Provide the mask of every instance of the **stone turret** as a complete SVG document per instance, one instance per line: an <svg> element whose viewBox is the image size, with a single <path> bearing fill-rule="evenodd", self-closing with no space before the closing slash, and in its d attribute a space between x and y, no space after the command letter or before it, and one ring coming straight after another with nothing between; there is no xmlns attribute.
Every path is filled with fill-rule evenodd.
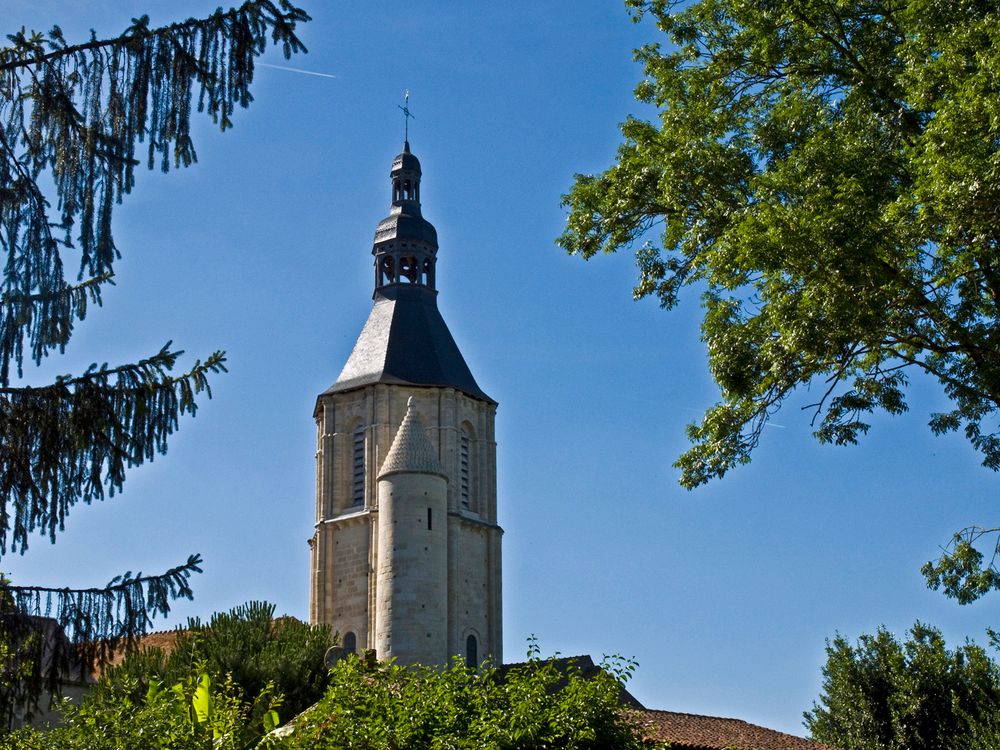
<svg viewBox="0 0 1000 750"><path fill-rule="evenodd" d="M447 522L447 478L438 461L436 453L415 411L414 400L409 398L406 413L378 475L378 534L382 553L379 558L376 585L375 649L380 660L395 657L400 663L442 664L448 661L447 626L448 617Z"/></svg>

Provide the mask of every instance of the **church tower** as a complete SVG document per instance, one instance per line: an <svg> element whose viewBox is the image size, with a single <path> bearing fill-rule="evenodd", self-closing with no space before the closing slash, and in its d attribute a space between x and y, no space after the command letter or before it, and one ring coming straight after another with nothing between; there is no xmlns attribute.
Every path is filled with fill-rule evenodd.
<svg viewBox="0 0 1000 750"><path fill-rule="evenodd" d="M420 200L421 166L406 142L391 168L391 205L389 215L379 223L374 236L374 304L353 351L336 382L318 397L314 414L318 431L315 535L311 539L310 621L332 625L347 650L375 650L378 659L394 657L402 664L445 664L457 654L473 665L487 659L502 664L501 601L501 534L496 512L495 402L479 388L437 308L436 265L438 247L436 229L422 216Z"/></svg>

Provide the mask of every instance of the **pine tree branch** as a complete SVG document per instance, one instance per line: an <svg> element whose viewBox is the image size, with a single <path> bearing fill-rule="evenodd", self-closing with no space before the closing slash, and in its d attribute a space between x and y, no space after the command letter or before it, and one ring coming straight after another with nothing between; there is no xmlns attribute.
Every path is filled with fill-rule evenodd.
<svg viewBox="0 0 1000 750"><path fill-rule="evenodd" d="M146 380L154 377L163 378L156 383L160 386L177 384L202 370L214 372L227 371L224 365L225 357L224 352L215 352L203 365L199 360L190 372L177 376L168 378L164 376L172 368L178 358L184 354L183 350L169 351L172 342L169 342L154 356L136 362L109 368L105 364L99 368L93 363L83 375L74 377L61 376L52 385L37 387L0 387L0 394L17 394L53 392L58 396L64 396L67 388L83 386L98 387L106 387L113 376L122 379L108 389L117 392L122 390L122 382L126 384L125 389L143 388L147 387ZM204 386L210 398L211 393L206 380Z"/></svg>
<svg viewBox="0 0 1000 750"><path fill-rule="evenodd" d="M7 601L17 612L36 617L54 617L66 631L71 641L78 644L99 640L118 640L144 634L153 617L167 615L170 610L169 602L179 598L192 599L193 593L188 580L193 573L200 573L202 560L199 554L189 555L186 562L158 575L144 577L140 571L134 575L129 571L113 579L106 586L77 589L62 587L28 586L0 583L0 603ZM138 614L129 621L119 621L120 610L128 606Z"/></svg>
<svg viewBox="0 0 1000 750"><path fill-rule="evenodd" d="M157 453L166 453L167 439L177 428L179 415L197 412L196 396L203 392L211 398L208 374L226 371L224 354L218 351L180 376L168 375L180 353L164 347L158 354L137 363L113 368L95 367L77 378L60 378L50 386L0 389L0 434L5 435L0 447L0 553L27 549L29 535L39 528L54 542L56 532L62 530L70 508L78 502L90 503L122 490L126 469L153 460Z"/></svg>
<svg viewBox="0 0 1000 750"><path fill-rule="evenodd" d="M27 302L34 304L45 303L52 303L84 290L99 294L99 287L104 284L114 284L114 274L108 274L89 278L75 284L66 284L62 287L52 291L25 295L15 292L0 294L0 306L8 306L20 304Z"/></svg>
<svg viewBox="0 0 1000 750"><path fill-rule="evenodd" d="M29 715L38 708L38 699L43 691L57 696L66 681L87 681L96 665L104 664L122 648L134 648L137 639L149 631L154 617L168 615L171 601L192 598L189 577L201 571L202 557L195 553L184 563L156 576L127 573L114 579L104 588L73 589L14 585L0 577L0 642L7 648L0 663L0 726L7 726L16 709L26 710Z"/></svg>
<svg viewBox="0 0 1000 750"><path fill-rule="evenodd" d="M192 18L153 30L148 29L148 15L133 20L133 24L120 36L101 40L93 39L89 42L74 45L58 46L52 40L62 40L61 30L55 26L50 42L51 52L45 52L40 40L25 37L23 33L11 35L16 47L0 49L0 59L13 55L19 51L31 52L30 56L0 62L0 72L7 72L30 66L35 66L61 57L108 48L126 46L136 38L143 39L150 37L168 37L185 32L193 32L213 23L217 24L223 21L234 22L242 15L260 8L271 13L273 22L293 30L296 22L305 22L311 19L306 13L283 0L279 0L279 5L285 12L279 11L273 3L250 0L237 9L233 8L225 12L220 9L204 20ZM299 43L297 51L306 49Z"/></svg>
<svg viewBox="0 0 1000 750"><path fill-rule="evenodd" d="M200 393L210 396L209 375L226 370L221 351L176 377L171 374L180 353L166 347L150 358L120 367L92 366L84 374L37 388L11 386L11 362L20 376L26 348L37 365L50 350L62 350L89 304L100 304L100 286L110 282L120 253L112 237L112 210L133 188L139 143L148 143L148 167L187 166L197 160L190 131L194 106L226 130L236 106L248 107L255 59L271 43L281 46L285 57L306 50L294 31L310 17L286 0L251 0L236 9L152 30L144 16L120 37L68 45L57 26L47 35L9 36L15 46L0 50L0 253L5 257L0 295L0 554L26 549L29 534L39 530L53 541L71 507L120 492L126 470L164 453L181 414L195 413ZM17 700L30 707L40 696L42 674L53 693L70 666L84 671L123 638L129 641L145 631L154 615L167 613L170 599L192 596L187 578L200 570L200 557L192 556L185 564L153 578L128 573L101 589L72 590L12 586L0 578L0 720L10 717ZM74 248L81 253L77 284L66 281L60 248ZM58 638L49 616L69 637ZM12 644L17 659L7 659Z"/></svg>
<svg viewBox="0 0 1000 750"><path fill-rule="evenodd" d="M18 346L23 330L27 330L32 346L32 359L40 360L47 349L56 348L62 353L72 334L75 322L84 320L90 305L102 305L101 286L106 283L113 283L113 274L108 273L76 284L63 283L61 287L50 291L27 294L14 290L0 295L0 384L10 383L10 357L14 358L18 375L23 376L23 363ZM17 321L21 326L9 325L7 321Z"/></svg>
<svg viewBox="0 0 1000 750"><path fill-rule="evenodd" d="M0 250L6 257L2 295L18 304L0 307L0 385L9 385L12 362L21 375L25 347L37 365L48 351L63 349L75 323L86 314L86 303L100 304L96 286L85 296L65 282L59 246L80 249L80 277L98 278L110 276L120 253L113 239L111 221L113 209L133 187L138 144L148 142L148 167L186 166L197 160L189 123L195 106L226 130L231 125L234 108L248 106L255 59L271 43L280 44L286 57L306 50L294 31L308 16L286 0L252 0L233 10L152 30L143 16L120 37L67 46L58 27L47 36L13 34L14 46L0 51L0 151ZM52 182L52 201L40 186ZM62 238L53 235L53 227L65 232ZM62 295L59 302L49 302L53 294Z"/></svg>

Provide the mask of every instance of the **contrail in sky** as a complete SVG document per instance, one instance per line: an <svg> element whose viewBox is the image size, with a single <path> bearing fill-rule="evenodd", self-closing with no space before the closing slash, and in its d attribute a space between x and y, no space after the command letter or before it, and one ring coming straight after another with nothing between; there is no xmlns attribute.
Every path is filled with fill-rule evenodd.
<svg viewBox="0 0 1000 750"><path fill-rule="evenodd" d="M327 78L336 78L336 75L312 71L291 67L271 64L260 62L255 63L260 66L282 70L316 76Z"/></svg>

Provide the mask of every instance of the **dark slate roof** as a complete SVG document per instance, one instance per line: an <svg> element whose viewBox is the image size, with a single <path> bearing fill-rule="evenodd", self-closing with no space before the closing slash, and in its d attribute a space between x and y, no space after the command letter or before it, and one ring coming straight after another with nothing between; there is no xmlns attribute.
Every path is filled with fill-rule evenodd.
<svg viewBox="0 0 1000 750"><path fill-rule="evenodd" d="M410 170L420 172L421 168L420 163L416 156L411 153L408 141L404 141L403 151L395 157L392 167L392 172L399 170Z"/></svg>
<svg viewBox="0 0 1000 750"><path fill-rule="evenodd" d="M678 750L837 750L826 745L749 723L743 720L647 709L641 709L634 713L645 739L649 742L668 742L671 748Z"/></svg>
<svg viewBox="0 0 1000 750"><path fill-rule="evenodd" d="M435 292L423 286L399 284L383 287L377 292L371 313L347 362L336 382L323 395L351 390L378 383L423 386L451 387L477 399L494 403L478 386L437 307Z"/></svg>
<svg viewBox="0 0 1000 750"><path fill-rule="evenodd" d="M431 245L436 249L438 245L436 230L432 224L422 217L418 205L407 202L407 206L397 205L392 207L390 215L380 221L375 232L374 243L377 244L396 239L420 240Z"/></svg>

